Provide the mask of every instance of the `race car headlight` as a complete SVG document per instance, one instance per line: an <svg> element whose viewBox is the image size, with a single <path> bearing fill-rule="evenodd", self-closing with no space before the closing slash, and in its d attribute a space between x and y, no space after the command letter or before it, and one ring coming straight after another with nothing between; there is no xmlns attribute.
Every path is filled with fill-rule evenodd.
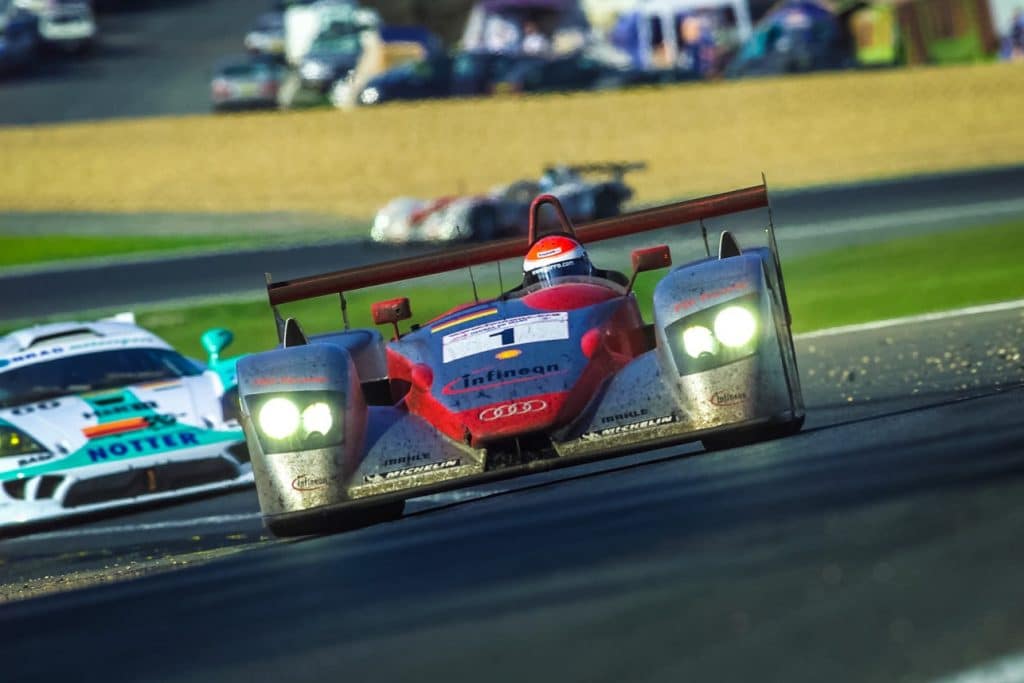
<svg viewBox="0 0 1024 683"><path fill-rule="evenodd" d="M759 337L758 294L752 294L698 312L671 323L664 331L680 374L685 375L712 369L756 354Z"/></svg>
<svg viewBox="0 0 1024 683"><path fill-rule="evenodd" d="M302 428L307 435L318 434L323 435L329 433L333 425L333 416L330 408L325 402L317 402L309 405L304 409L301 415Z"/></svg>
<svg viewBox="0 0 1024 683"><path fill-rule="evenodd" d="M47 452L47 449L32 438L19 429L10 425L0 425L0 457L19 456L43 452Z"/></svg>
<svg viewBox="0 0 1024 683"><path fill-rule="evenodd" d="M688 355L695 359L699 358L705 354L714 354L717 347L717 343L711 330L701 325L694 325L685 329L682 336L684 349Z"/></svg>
<svg viewBox="0 0 1024 683"><path fill-rule="evenodd" d="M756 331L756 321L753 314L746 308L736 305L730 305L723 309L714 318L714 334L724 345L731 347L742 347L750 342Z"/></svg>
<svg viewBox="0 0 1024 683"><path fill-rule="evenodd" d="M289 399L281 397L275 397L265 402L261 407L257 415L257 421L262 432L272 439L279 440L286 439L294 435L300 426L300 415L298 407Z"/></svg>
<svg viewBox="0 0 1024 683"><path fill-rule="evenodd" d="M265 394L249 395L245 398L264 453L292 452L330 447L342 443L343 435L342 414L340 408L343 404L342 396L339 392L319 391L306 391L283 394Z"/></svg>

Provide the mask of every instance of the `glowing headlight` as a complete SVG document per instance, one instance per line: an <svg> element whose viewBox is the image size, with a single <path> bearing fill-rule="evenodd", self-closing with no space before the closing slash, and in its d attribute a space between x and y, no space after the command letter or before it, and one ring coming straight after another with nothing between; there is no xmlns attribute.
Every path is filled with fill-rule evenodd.
<svg viewBox="0 0 1024 683"><path fill-rule="evenodd" d="M722 310L716 317L714 321L714 334L725 345L731 347L738 347L746 345L754 336L756 329L756 321L752 313L745 308L738 306L729 306Z"/></svg>
<svg viewBox="0 0 1024 683"><path fill-rule="evenodd" d="M299 410L293 402L284 398L276 397L267 401L260 409L258 415L259 426L266 435L274 439L284 439L293 435L298 429L300 422L300 415Z"/></svg>
<svg viewBox="0 0 1024 683"><path fill-rule="evenodd" d="M703 326L697 325L686 328L682 334L684 348L687 354L694 358L698 358L703 354L714 354L716 343L711 330Z"/></svg>
<svg viewBox="0 0 1024 683"><path fill-rule="evenodd" d="M302 411L301 418L303 430L306 435L317 433L324 435L328 433L333 425L333 418L330 407L325 402L317 402L309 405Z"/></svg>

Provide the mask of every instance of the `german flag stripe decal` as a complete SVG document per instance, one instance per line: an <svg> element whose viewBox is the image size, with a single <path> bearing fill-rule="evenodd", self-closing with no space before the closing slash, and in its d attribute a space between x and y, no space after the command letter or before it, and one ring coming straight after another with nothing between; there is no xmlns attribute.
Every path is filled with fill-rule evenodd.
<svg viewBox="0 0 1024 683"><path fill-rule="evenodd" d="M82 429L83 435L89 438L95 438L144 429L149 426L149 421L144 417L134 417L110 422L88 427Z"/></svg>
<svg viewBox="0 0 1024 683"><path fill-rule="evenodd" d="M491 308L467 314L447 321L439 324L431 328L431 333L434 333L445 330L463 323L475 320L498 313L498 308Z"/></svg>

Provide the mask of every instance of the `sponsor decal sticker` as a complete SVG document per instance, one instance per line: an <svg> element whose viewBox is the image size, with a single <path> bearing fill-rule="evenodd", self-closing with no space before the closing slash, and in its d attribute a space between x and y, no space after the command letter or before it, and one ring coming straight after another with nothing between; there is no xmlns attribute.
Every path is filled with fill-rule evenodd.
<svg viewBox="0 0 1024 683"><path fill-rule="evenodd" d="M498 310L496 307L483 310L464 314L436 325L431 328L431 333L439 332L461 324L496 314Z"/></svg>
<svg viewBox="0 0 1024 683"><path fill-rule="evenodd" d="M489 422L532 413L538 413L547 409L548 405L545 400L537 399L520 401L493 406L485 409L478 414L478 419L485 422Z"/></svg>
<svg viewBox="0 0 1024 683"><path fill-rule="evenodd" d="M691 297L676 303L673 307L674 312L680 312L691 308L697 303L698 299L702 303L721 298L730 294L739 293L745 293L751 290L749 282L741 280L727 286L703 292L697 298Z"/></svg>
<svg viewBox="0 0 1024 683"><path fill-rule="evenodd" d="M17 461L17 466L22 467L52 460L55 456L51 453L40 453L40 454L22 458Z"/></svg>
<svg viewBox="0 0 1024 683"><path fill-rule="evenodd" d="M417 475L456 467L461 464L461 459L449 459L443 461L408 467L391 471L381 472L366 475L364 478L365 483L377 483L405 477Z"/></svg>
<svg viewBox="0 0 1024 683"><path fill-rule="evenodd" d="M252 383L257 386L281 385L322 384L326 384L328 380L325 376L310 376L306 377L290 376L282 377L258 377L253 379Z"/></svg>
<svg viewBox="0 0 1024 683"><path fill-rule="evenodd" d="M648 419L623 425L614 426L583 434L581 438L588 440L620 435L676 422L675 414Z"/></svg>
<svg viewBox="0 0 1024 683"><path fill-rule="evenodd" d="M59 355L64 353L64 347L55 347L37 352L24 353L17 355L8 357L4 359L0 359L0 367L31 361L42 360L47 359L51 356Z"/></svg>
<svg viewBox="0 0 1024 683"><path fill-rule="evenodd" d="M327 477L301 474L291 481L291 486L294 490L302 492L316 490L325 488L331 483Z"/></svg>
<svg viewBox="0 0 1024 683"><path fill-rule="evenodd" d="M622 422L628 420L635 420L647 416L649 413L648 409L644 408L644 409L629 411L612 415L605 416L600 420L604 424L618 422Z"/></svg>
<svg viewBox="0 0 1024 683"><path fill-rule="evenodd" d="M520 349L509 349L498 352L495 356L496 359L501 360L506 360L518 357L523 353Z"/></svg>
<svg viewBox="0 0 1024 683"><path fill-rule="evenodd" d="M103 418L125 413L138 412L143 412L157 408L157 403L153 401L137 402L123 404L107 408L98 409L93 412L86 412L82 413L83 419Z"/></svg>
<svg viewBox="0 0 1024 683"><path fill-rule="evenodd" d="M405 465L424 460L429 460L431 456L427 453L421 453L417 454L412 454L394 457L385 459L381 464L384 467L389 467Z"/></svg>
<svg viewBox="0 0 1024 683"><path fill-rule="evenodd" d="M184 431L161 435L120 440L112 444L87 448L88 456L92 462L98 462L121 456L151 453L167 450L200 445L196 433Z"/></svg>
<svg viewBox="0 0 1024 683"><path fill-rule="evenodd" d="M22 416L38 411L42 411L60 407L60 401L52 400L30 405L20 406L11 410L11 415Z"/></svg>
<svg viewBox="0 0 1024 683"><path fill-rule="evenodd" d="M545 365L526 366L515 368L486 368L464 374L447 384L443 389L444 394L449 395L486 389L509 384L532 380L542 376L559 374L563 372L557 362Z"/></svg>
<svg viewBox="0 0 1024 683"><path fill-rule="evenodd" d="M569 339L568 313L563 311L528 315L490 322L446 335L442 339L442 356L444 364L479 353L500 350L504 347L519 346L531 343Z"/></svg>
<svg viewBox="0 0 1024 683"><path fill-rule="evenodd" d="M146 335L144 336L132 336L109 339L103 339L85 342L81 342L73 344L68 347L68 351L79 351L87 349L119 347L134 345L153 345L159 348L167 348L166 344L162 343L152 336Z"/></svg>
<svg viewBox="0 0 1024 683"><path fill-rule="evenodd" d="M747 394L743 391L717 391L711 395L710 402L716 406L730 406L739 404L743 402L747 399Z"/></svg>

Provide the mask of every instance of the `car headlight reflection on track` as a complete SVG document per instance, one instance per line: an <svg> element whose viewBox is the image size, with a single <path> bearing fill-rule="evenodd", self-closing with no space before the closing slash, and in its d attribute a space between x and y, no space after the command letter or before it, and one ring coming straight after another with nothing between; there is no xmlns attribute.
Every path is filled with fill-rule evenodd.
<svg viewBox="0 0 1024 683"><path fill-rule="evenodd" d="M308 435L315 433L325 435L329 433L333 425L333 416L330 407L324 402L316 402L309 405L302 411L301 416L302 427L305 434Z"/></svg>
<svg viewBox="0 0 1024 683"><path fill-rule="evenodd" d="M300 426L300 413L298 407L291 400L281 397L275 397L263 404L258 413L258 420L260 428L268 437L279 440L288 438L294 435Z"/></svg>
<svg viewBox="0 0 1024 683"><path fill-rule="evenodd" d="M735 348L744 346L750 342L756 331L756 321L753 314L744 307L732 305L725 308L717 314L714 320L714 336L725 345Z"/></svg>

